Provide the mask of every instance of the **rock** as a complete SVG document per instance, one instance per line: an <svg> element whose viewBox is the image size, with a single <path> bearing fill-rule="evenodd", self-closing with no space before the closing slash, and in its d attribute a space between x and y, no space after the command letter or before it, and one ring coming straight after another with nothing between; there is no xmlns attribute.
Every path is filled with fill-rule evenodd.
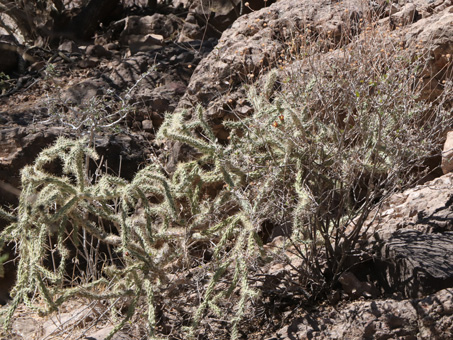
<svg viewBox="0 0 453 340"><path fill-rule="evenodd" d="M110 326L97 331L86 336L85 339L94 340L105 340L114 327ZM121 331L119 331L110 339L115 340L132 340L132 337L128 336L125 332Z"/></svg>
<svg viewBox="0 0 453 340"><path fill-rule="evenodd" d="M161 47L163 43L163 36L154 34L149 34L145 35L132 35L128 36L128 40L127 43L129 47L131 55L133 55L139 52L143 52L150 51L157 49Z"/></svg>
<svg viewBox="0 0 453 340"><path fill-rule="evenodd" d="M142 128L144 131L151 132L155 129L154 128L152 120L143 120L142 123Z"/></svg>
<svg viewBox="0 0 453 340"><path fill-rule="evenodd" d="M73 41L66 41L59 45L58 50L62 52L66 52L71 54L74 53L80 53L80 50L76 43Z"/></svg>
<svg viewBox="0 0 453 340"><path fill-rule="evenodd" d="M103 312L99 307L95 307L81 306L83 307L74 308L70 311L63 313L58 313L57 315L53 315L46 321L41 325L43 330L43 334L44 338L54 336L62 330L68 330L77 326L81 326L90 322Z"/></svg>
<svg viewBox="0 0 453 340"><path fill-rule="evenodd" d="M424 82L424 86L421 99L433 100L442 94L444 86L443 81L453 77L453 71L450 65L453 52L453 45L451 42L451 36L453 36L453 14L448 8L423 18L413 24L408 26L399 32L399 36L406 42L404 45L416 51L428 50L427 59L427 64L420 76Z"/></svg>
<svg viewBox="0 0 453 340"><path fill-rule="evenodd" d="M162 37L162 39L168 39L179 29L182 23L181 19L180 19L174 15L165 15L156 13L155 15L142 17L138 16L129 16L126 20L125 27L120 36L120 42L127 45L130 44L130 36L145 36L151 34L157 35Z"/></svg>
<svg viewBox="0 0 453 340"><path fill-rule="evenodd" d="M203 37L203 30L197 22L194 14L190 12L189 12L184 23L179 36L178 41L179 42L187 42L193 40L202 39Z"/></svg>
<svg viewBox="0 0 453 340"><path fill-rule="evenodd" d="M32 163L40 151L52 142L62 133L62 129L57 127L51 128L41 126L40 128L19 127L5 128L0 128L0 178L7 179L9 183L16 187L19 186L18 178L20 169L26 165Z"/></svg>
<svg viewBox="0 0 453 340"><path fill-rule="evenodd" d="M78 62L78 66L82 69L90 69L95 67L99 65L99 59L97 58L92 57L88 57Z"/></svg>
<svg viewBox="0 0 453 340"><path fill-rule="evenodd" d="M370 223L368 231L364 238L372 237L373 241L389 239L389 235L391 235L402 228L416 230L425 233L433 233L438 232L453 231L453 212L450 208L453 191L452 185L453 181L453 174L449 173L437 179L393 195L383 203L381 211L376 216L372 213L370 217Z"/></svg>
<svg viewBox="0 0 453 340"><path fill-rule="evenodd" d="M133 55L141 51L150 51L158 48L163 45L164 40L168 39L173 36L182 25L182 21L174 15L164 15L156 13L155 15L142 17L138 16L133 16L127 17L125 27L121 33L119 39L121 44L129 46L132 55Z"/></svg>
<svg viewBox="0 0 453 340"><path fill-rule="evenodd" d="M21 317L14 319L12 326L12 331L16 334L22 337L22 339L36 339L40 338L44 335L44 331L43 326L36 320L30 317Z"/></svg>
<svg viewBox="0 0 453 340"><path fill-rule="evenodd" d="M141 99L142 103L150 108L155 112L164 113L167 111L173 111L177 104L174 99L174 96L182 96L185 92L186 87L184 83L180 82L170 82L170 83L154 88L148 88L146 85L138 86L136 91L134 91L134 96Z"/></svg>
<svg viewBox="0 0 453 340"><path fill-rule="evenodd" d="M360 0L343 1L331 7L329 1L296 1L285 0L241 17L233 23L232 27L225 31L214 51L199 64L192 77L186 94L179 104L178 109L189 107L195 103L200 103L207 107L209 119L226 119L235 115L225 113L235 108L223 108L227 100L221 94L225 93L229 95L240 88L247 78L252 79L258 76L263 69L275 64L286 47L285 41L290 41L294 32L301 32L308 27L313 27L318 34L323 34L331 30L339 30L339 27L345 27L350 26L352 20L357 20L365 15ZM345 10L351 15L345 16Z"/></svg>
<svg viewBox="0 0 453 340"><path fill-rule="evenodd" d="M113 84L115 87L120 88L124 90L128 87L130 87L141 78L142 74L146 72L152 66L152 62L150 56L143 54L135 56L118 61L111 65L111 70L110 75L107 76L109 83Z"/></svg>
<svg viewBox="0 0 453 340"><path fill-rule="evenodd" d="M93 99L100 96L104 95L109 86L106 82L100 79L88 79L70 87L63 93L61 97L64 103L72 105L86 105Z"/></svg>
<svg viewBox="0 0 453 340"><path fill-rule="evenodd" d="M401 10L397 11L390 16L390 21L395 29L396 26L400 27L405 26L414 22L418 19L418 13L416 10L416 6L412 3L408 3L401 8Z"/></svg>
<svg viewBox="0 0 453 340"><path fill-rule="evenodd" d="M387 284L392 290L401 292L406 296L417 297L421 297L441 289L453 286L453 232L448 232L425 234L419 231L403 229L397 232L393 233L389 240L385 242L381 253L382 259L386 264L384 267L387 274Z"/></svg>
<svg viewBox="0 0 453 340"><path fill-rule="evenodd" d="M11 335L19 337L14 339L21 340L50 338L64 334L69 335L73 338L77 337L87 339L104 340L115 326L107 325L96 331L93 330L93 326L99 323L100 318L105 311L105 306L100 303L96 304L84 305L79 301L73 300L63 304L58 313L54 313L47 317L42 317L31 312L22 314L31 314L31 316L20 316L12 319ZM128 340L134 338L129 336L123 331L119 331L114 335L112 339L119 340ZM91 329L91 334L84 336L86 331L81 334L78 332L84 328Z"/></svg>
<svg viewBox="0 0 453 340"><path fill-rule="evenodd" d="M447 135L442 154L442 162L441 167L444 174L446 174L452 171L453 169L453 131L449 131Z"/></svg>
<svg viewBox="0 0 453 340"><path fill-rule="evenodd" d="M276 332L275 337L270 339L290 340L295 339L314 339L318 340L331 339L405 339L409 340L424 339L450 339L453 332L453 303L453 294L450 289L446 289L421 299L396 300L392 299L369 301L357 301L338 307L328 307L305 313L300 317L293 320L291 324Z"/></svg>
<svg viewBox="0 0 453 340"><path fill-rule="evenodd" d="M294 40L294 32L303 33L307 30L312 37L321 37L326 47L338 47L340 42L345 43L348 39L341 40L341 35L346 32L351 35L360 34L360 20L371 16L370 9L363 5L362 1L351 0L339 2L332 6L330 1L300 1L282 0L270 6L238 18L229 29L224 32L214 51L198 65L188 86L187 92L179 103L177 110L190 108L196 103L201 103L206 109L207 116L210 122L233 118L240 113L235 111L237 106L227 104L230 97L244 98L241 88L242 84L255 80L263 73L263 69L275 67L282 52L286 53L287 46L285 42ZM421 51L420 46L429 48L427 59L427 66L420 75L425 85L422 92L422 99L434 99L442 93L443 81L453 76L448 57L453 55L453 46L449 37L453 36L453 13L449 13L448 9L422 17L416 13L426 10L427 2L418 0L400 7L394 6L392 17L402 24L391 36L388 31L388 25L377 24L377 32L383 36L388 36L390 44L400 43L416 51ZM224 136L229 136L222 128L217 128L218 133ZM319 58L330 58L326 54L320 53ZM387 6L386 2L380 2L384 10ZM390 11L382 15L390 15Z"/></svg>
<svg viewBox="0 0 453 340"><path fill-rule="evenodd" d="M85 50L86 55L91 56L102 58L109 58L112 56L112 52L111 52L107 50L101 45L89 45L88 47L87 45L86 52Z"/></svg>
<svg viewBox="0 0 453 340"><path fill-rule="evenodd" d="M18 201L18 194L20 194L20 171L25 165L32 164L38 154L46 147L56 140L57 137L63 133L63 128L38 126L30 127L9 127L0 125L0 178L4 184L0 186L0 204L3 208L9 205L17 205ZM0 303L9 299L7 292L15 281L15 270L14 265L11 261L5 268L5 277L0 278ZM5 225L5 221L0 219L0 227ZM10 259L15 256L13 251L10 252Z"/></svg>
<svg viewBox="0 0 453 340"><path fill-rule="evenodd" d="M380 212L370 214L369 221L365 224L367 231L362 238L362 249L369 249L376 267L370 270L378 275L381 286L388 292L399 291L407 297L419 297L453 285L453 212L451 208L453 204L453 189L452 184L453 172L432 181L392 196L385 201Z"/></svg>

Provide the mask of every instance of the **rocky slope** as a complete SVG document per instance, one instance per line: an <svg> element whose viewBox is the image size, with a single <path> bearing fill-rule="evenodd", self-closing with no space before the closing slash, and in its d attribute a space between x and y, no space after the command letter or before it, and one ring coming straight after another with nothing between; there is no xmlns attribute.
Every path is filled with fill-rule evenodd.
<svg viewBox="0 0 453 340"><path fill-rule="evenodd" d="M229 136L222 121L249 114L252 109L246 99L243 85L262 81L268 70L278 66L281 72L296 65L298 61L287 58L290 48L300 48L300 34L306 34L320 42L313 52L328 63L329 58L336 58L336 49L348 44L346 36L362 36L367 29L359 24L372 14L380 17L374 24L375 32L387 35L389 44L385 48L398 45L408 49L429 48L431 58L422 73L425 80L424 99L436 99L453 76L453 2L449 0L374 2L372 9L361 0L329 1L309 1L281 0L273 4L257 1L248 3L243 15L236 19L240 3L233 1L214 14L212 23L205 22L198 6L190 5L184 21L178 14L131 16L117 22L91 45L79 46L70 42L58 47L62 55L55 54L53 75L48 77L49 70L38 63L29 66L29 71L3 90L0 100L0 204L16 204L20 168L33 162L38 153L61 135L76 136L81 132L60 123L49 111L49 96L58 95L60 107L83 106L98 96L110 97L114 93L127 101L132 108L125 127L119 131L106 130L98 134L96 142L98 152L104 156L111 172L130 179L140 166L151 159L161 161L170 172L179 160L187 157L186 149L176 143L161 145L154 142L154 136L165 115L184 109L192 110L194 104L202 104L207 110L207 116L218 140L227 141ZM452 288L453 284L453 249L452 174L448 174L390 197L369 221L347 275L342 278L326 303L308 308L291 301L287 307L275 307L276 317L265 325L245 327L250 333L242 336L251 339L451 339L453 332ZM71 319L67 314L45 320L29 310L20 310L13 324L16 339L57 338L65 333L54 324L63 324L74 329L74 320L80 325L96 317L96 306L89 306L89 311ZM278 301L298 299L286 286L298 275L296 267L276 263L263 269L275 291L279 292ZM14 265L7 265L7 276L0 285L0 297L5 300L14 276ZM104 339L111 327L106 321L98 330L86 330L83 336L99 340ZM131 339L141 332L130 327L128 331L116 334L116 339ZM70 316L87 306L65 306ZM162 318L170 321L173 315L164 311Z"/></svg>

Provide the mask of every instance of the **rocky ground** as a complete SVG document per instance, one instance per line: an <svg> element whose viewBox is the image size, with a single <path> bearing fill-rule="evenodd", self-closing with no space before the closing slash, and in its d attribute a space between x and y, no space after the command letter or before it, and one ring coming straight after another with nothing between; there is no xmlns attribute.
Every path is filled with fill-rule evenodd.
<svg viewBox="0 0 453 340"><path fill-rule="evenodd" d="M279 66L281 71L294 66L285 56L297 30L309 28L322 42L319 46L319 58L327 61L336 55L332 46L337 46L343 29L369 15L369 7L359 0L331 1L307 1L283 0L273 3L256 0L245 4L244 15L236 19L240 3L233 1L213 9L208 23L202 9L185 2L170 11L153 14L139 11L112 24L89 43L62 42L57 50L36 50L35 62L29 64L25 72L12 71L12 77L0 83L0 201L3 206L17 204L20 169L33 162L38 153L61 135L76 137L82 135L80 115L61 117L51 109L67 110L75 105L86 111L96 98L103 97L115 109L123 101L130 111L121 128L114 130L106 127L96 134L97 151L104 157L109 171L129 179L149 160L160 161L170 173L178 161L188 156L184 147L176 143L157 143L154 137L165 116L197 104L203 105L217 138L222 141L228 141L228 134L222 123L227 118L248 114L252 109L246 99L243 85L258 81L272 67ZM428 181L406 191L392 195L370 219L357 250L357 256L328 298L309 306L299 303L302 293L297 284L297 257L290 251L285 255L294 261L290 264L277 259L264 266L254 284L263 291L261 300L242 325L243 339L453 339L453 180L445 152L443 164L444 176L440 168L440 156L433 160L437 165ZM387 33L392 44L413 48L430 45L431 59L423 72L429 84L425 88L424 98L436 98L442 91L444 81L452 78L453 32L453 2L449 0L373 2L379 17L373 28ZM16 312L12 327L13 339L104 339L115 323L105 316L103 303L89 303L81 299L65 305L55 316L43 317L22 305ZM176 319L189 313L191 307L175 307L173 302L165 298L160 304L160 318L176 329L161 329L172 339L184 339L177 329L181 322ZM115 335L114 339L140 339L143 335L138 318ZM0 298L7 303L9 290L14 280L14 262L6 265L6 275L0 283ZM179 276L169 291L178 290L170 299L184 299L184 278L203 274L194 270ZM213 320L205 339L224 338L225 320ZM264 246L269 249L278 248L280 239L276 238ZM54 66L51 70L44 61L50 58ZM360 30L351 30L350 34L363 34Z"/></svg>

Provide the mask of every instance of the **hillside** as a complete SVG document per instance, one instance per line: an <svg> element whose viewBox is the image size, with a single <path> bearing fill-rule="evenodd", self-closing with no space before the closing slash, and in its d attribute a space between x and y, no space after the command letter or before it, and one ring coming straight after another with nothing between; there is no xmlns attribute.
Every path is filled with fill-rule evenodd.
<svg viewBox="0 0 453 340"><path fill-rule="evenodd" d="M300 0L260 1L97 1L77 2L43 1L23 8L13 0L0 0L0 26L5 27L0 39L0 218L2 248L0 290L2 339L30 339L453 339L453 255L452 170L453 2L449 0L425 1ZM13 20L34 12L36 17L23 27Z"/></svg>

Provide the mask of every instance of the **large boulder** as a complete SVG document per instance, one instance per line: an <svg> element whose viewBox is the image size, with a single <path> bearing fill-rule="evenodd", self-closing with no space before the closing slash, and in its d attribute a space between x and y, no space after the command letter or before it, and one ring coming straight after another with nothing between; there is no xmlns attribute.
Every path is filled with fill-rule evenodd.
<svg viewBox="0 0 453 340"><path fill-rule="evenodd" d="M449 6L450 0L440 0L435 2L417 1L405 5L391 4L383 1L377 2L372 6L364 5L362 0L351 0L339 2L323 1L302 1L282 0L270 6L243 16L236 20L232 26L224 32L215 50L199 64L192 77L185 95L180 102L178 109L187 108L199 103L206 107L208 116L220 139L226 138L228 134L222 133L221 122L225 119L233 118L245 110L243 84L252 83L268 70L278 65L286 69L285 60L291 48L297 50L298 39L303 36L319 46L316 58L326 58L326 66L336 47L349 43L345 36L360 35L365 29L361 22L375 18L374 26L375 34L388 38L388 49L396 45L413 49L415 57L423 51L426 65L419 75L423 82L422 99L436 99L443 90L445 81L452 78L451 64L453 53L452 37L453 33L453 14ZM337 57L341 57L341 53L337 53Z"/></svg>
<svg viewBox="0 0 453 340"><path fill-rule="evenodd" d="M308 27L312 27L318 33L324 29L324 25L339 27L349 22L351 15L346 13L354 13L353 17L363 17L363 11L359 0L344 1L334 7L330 5L331 1L321 1L317 2L305 1L296 2L287 0L278 2L269 7L240 17L222 36L214 51L200 63L195 72L189 85L187 97L193 102L198 101L206 104L227 90L235 87L247 81L247 76L256 75L265 67L277 60L286 47L285 43L291 40L292 35L302 32Z"/></svg>
<svg viewBox="0 0 453 340"><path fill-rule="evenodd" d="M424 84L422 99L428 99L433 100L441 94L445 86L445 82L452 79L453 75L452 63L453 49L453 7L444 7L448 4L451 6L451 1L445 0L442 6L435 7L436 11L431 16L425 17L401 30L396 36L404 41L407 47L415 50L428 50L429 52L425 69L422 72L421 77L423 78Z"/></svg>
<svg viewBox="0 0 453 340"><path fill-rule="evenodd" d="M397 291L408 297L421 297L441 289L453 286L453 212L451 208L453 204L453 174L451 173L393 196L385 201L380 211L372 213L366 225L367 229L362 238L362 249L369 249L374 265L374 270L384 290L391 292Z"/></svg>

